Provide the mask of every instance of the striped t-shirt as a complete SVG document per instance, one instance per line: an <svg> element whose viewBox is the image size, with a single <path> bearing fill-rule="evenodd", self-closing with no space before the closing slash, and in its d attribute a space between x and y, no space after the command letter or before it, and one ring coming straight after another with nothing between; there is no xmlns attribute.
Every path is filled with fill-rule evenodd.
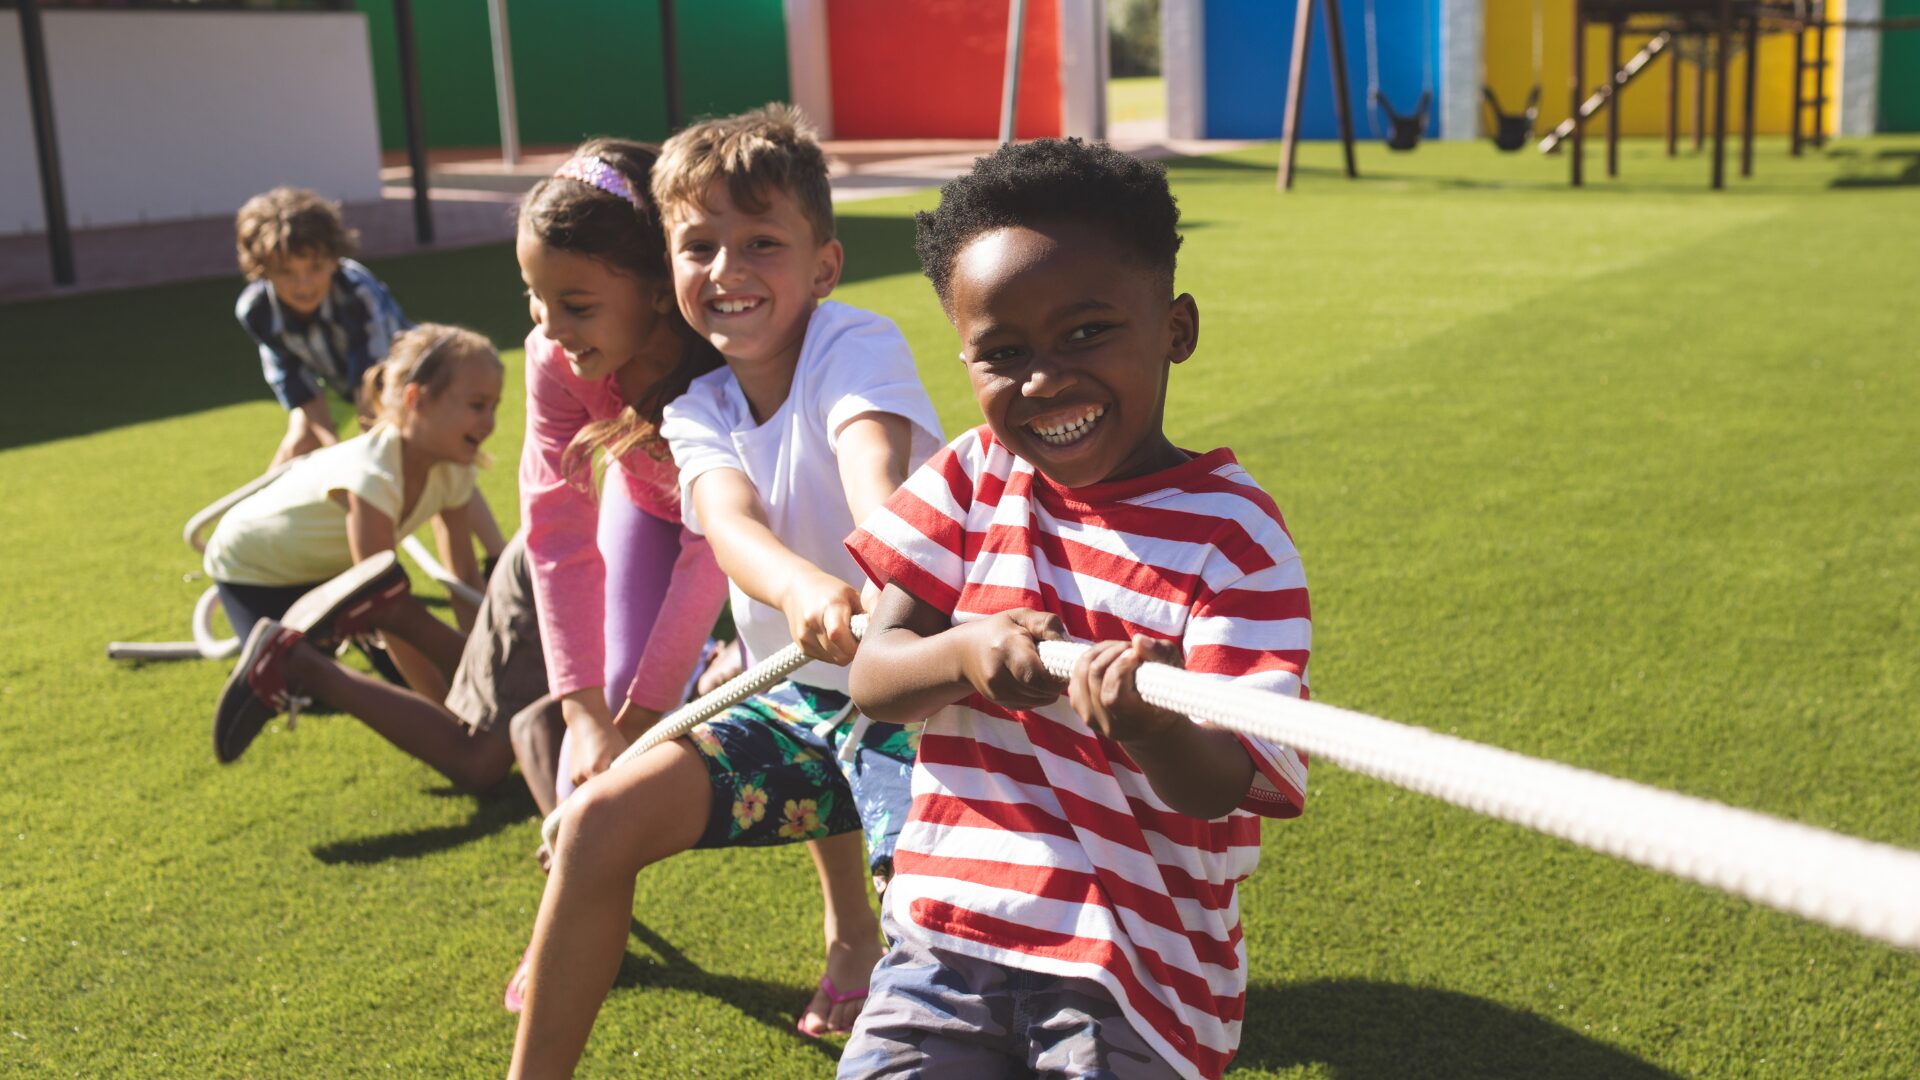
<svg viewBox="0 0 1920 1080"><path fill-rule="evenodd" d="M886 902L902 933L924 944L1011 967L1093 979L1105 985L1141 1035L1186 1076L1219 1077L1237 1049L1247 979L1236 888L1259 861L1260 817L1292 817L1304 807L1306 756L1278 745L1242 738L1257 769L1253 787L1234 813L1209 821L1178 814L1160 799L1120 745L1096 733L1061 700L1038 711L1008 711L973 695L929 718L919 745L910 818L901 835ZM1298 556L1275 504L1224 448L1150 476L1074 489L1058 487L979 428L960 437L921 468L849 540L849 547L875 582L892 582L961 623L1022 606L1056 614L1076 640L1122 639L1138 633L1181 643L1187 669L1283 693L1304 694L1310 632L1307 590Z"/></svg>

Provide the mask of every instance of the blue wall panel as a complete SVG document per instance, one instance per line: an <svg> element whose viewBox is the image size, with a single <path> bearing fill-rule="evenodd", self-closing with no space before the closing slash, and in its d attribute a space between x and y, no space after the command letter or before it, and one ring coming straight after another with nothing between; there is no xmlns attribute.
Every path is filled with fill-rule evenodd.
<svg viewBox="0 0 1920 1080"><path fill-rule="evenodd" d="M1281 133L1296 0L1205 0L1205 135L1214 138L1278 138ZM1428 136L1438 135L1440 77L1438 0L1375 0L1380 87L1399 113L1412 114L1423 88L1432 90L1435 99L1429 110ZM1316 11L1302 114L1302 138L1338 138L1324 9ZM1384 132L1386 120L1373 112L1367 99L1368 55L1365 32L1365 3L1348 0L1340 5L1356 137L1365 138Z"/></svg>

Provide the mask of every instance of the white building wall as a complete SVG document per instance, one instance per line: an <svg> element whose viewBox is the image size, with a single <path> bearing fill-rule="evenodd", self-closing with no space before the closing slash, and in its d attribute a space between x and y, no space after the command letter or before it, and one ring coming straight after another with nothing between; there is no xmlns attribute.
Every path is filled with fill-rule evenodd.
<svg viewBox="0 0 1920 1080"><path fill-rule="evenodd" d="M1162 0L1162 69L1167 98L1167 124L1170 137L1178 139L1205 139L1205 0Z"/></svg>
<svg viewBox="0 0 1920 1080"><path fill-rule="evenodd" d="M276 13L55 10L44 13L50 79L70 225L80 228L231 214L250 195L282 183L314 188L329 198L351 202L380 198L379 145L367 32L363 15L350 12ZM0 105L0 232L40 231L44 229L30 123L15 124L10 104ZM25 86L16 25L8 18L0 46L0 89L20 85L23 118ZM27 184L12 183L16 160L25 165Z"/></svg>
<svg viewBox="0 0 1920 1080"><path fill-rule="evenodd" d="M826 0L784 0L783 10L785 18L790 91L789 102L801 109L822 139L831 139L834 133L828 25Z"/></svg>
<svg viewBox="0 0 1920 1080"><path fill-rule="evenodd" d="M1439 0L1441 55L1439 134L1444 140L1470 140L1479 137L1484 39L1484 0Z"/></svg>
<svg viewBox="0 0 1920 1080"><path fill-rule="evenodd" d="M16 12L0 9L0 235L44 232L44 218L24 61Z"/></svg>
<svg viewBox="0 0 1920 1080"><path fill-rule="evenodd" d="M1061 135L1099 141L1108 137L1105 105L1108 78L1106 40L1107 29L1105 0L1060 0L1058 11L1061 61Z"/></svg>
<svg viewBox="0 0 1920 1080"><path fill-rule="evenodd" d="M1850 28L1845 31L1837 59L1839 63L1837 134L1844 136L1867 136L1877 131L1882 32ZM1845 17L1864 21L1880 19L1883 15L1882 0L1846 0Z"/></svg>

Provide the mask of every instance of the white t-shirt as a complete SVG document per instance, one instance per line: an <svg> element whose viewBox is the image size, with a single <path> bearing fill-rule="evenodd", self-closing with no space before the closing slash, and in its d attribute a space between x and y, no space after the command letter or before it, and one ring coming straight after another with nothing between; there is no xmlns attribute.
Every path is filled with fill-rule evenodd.
<svg viewBox="0 0 1920 1080"><path fill-rule="evenodd" d="M227 511L208 540L203 562L205 572L214 580L234 584L278 586L313 584L330 579L354 565L346 527L346 508L329 497L337 491L353 494L396 521L395 540L410 535L440 511L464 505L472 498L476 477L475 466L440 461L431 467L417 503L403 520L402 440L396 428L382 424L373 431L321 449L295 461L279 478Z"/></svg>
<svg viewBox="0 0 1920 1080"><path fill-rule="evenodd" d="M908 419L912 430L909 472L943 446L940 426L903 335L889 319L828 300L811 315L789 394L775 414L757 425L737 379L725 367L695 379L685 394L667 406L661 433L670 446L678 469L684 522L693 532L705 534L689 498L693 481L706 472L727 467L743 473L756 488L774 534L794 553L858 589L866 578L843 544L854 527L837 466L837 436L847 423L861 414L879 412ZM737 585L730 586L733 617L751 658L761 660L792 642L782 612L749 598ZM791 677L808 685L847 691L846 669L814 661Z"/></svg>

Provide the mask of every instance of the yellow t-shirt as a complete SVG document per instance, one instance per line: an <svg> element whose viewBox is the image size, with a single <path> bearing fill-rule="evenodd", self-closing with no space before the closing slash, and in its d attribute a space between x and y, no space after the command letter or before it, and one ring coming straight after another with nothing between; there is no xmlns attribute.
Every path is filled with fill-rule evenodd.
<svg viewBox="0 0 1920 1080"><path fill-rule="evenodd" d="M473 466L442 462L432 465L418 502L402 520L403 487L400 434L388 424L372 431L316 451L300 459L272 483L234 506L219 522L206 546L203 567L213 580L234 584L277 586L313 584L330 579L354 565L346 529L346 508L329 497L337 491L353 494L396 521L396 539L410 535L440 511L465 505L472 497L477 472Z"/></svg>

